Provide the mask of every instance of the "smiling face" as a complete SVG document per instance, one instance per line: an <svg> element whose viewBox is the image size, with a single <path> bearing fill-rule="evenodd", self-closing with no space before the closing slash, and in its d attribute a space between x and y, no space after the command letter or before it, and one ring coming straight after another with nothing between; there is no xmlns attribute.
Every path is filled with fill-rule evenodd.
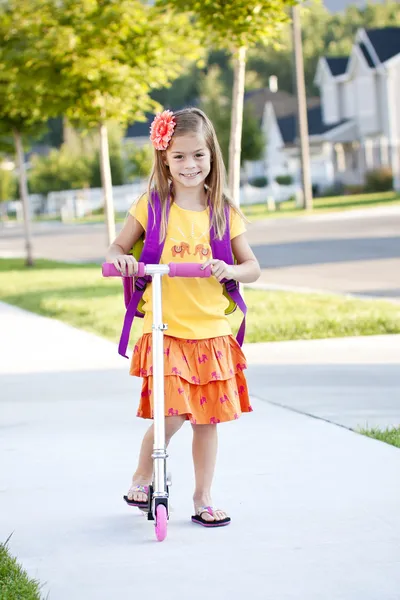
<svg viewBox="0 0 400 600"><path fill-rule="evenodd" d="M175 184L193 188L204 185L205 180L209 174L211 169L211 155L203 135L196 133L174 137L166 153L166 161Z"/></svg>

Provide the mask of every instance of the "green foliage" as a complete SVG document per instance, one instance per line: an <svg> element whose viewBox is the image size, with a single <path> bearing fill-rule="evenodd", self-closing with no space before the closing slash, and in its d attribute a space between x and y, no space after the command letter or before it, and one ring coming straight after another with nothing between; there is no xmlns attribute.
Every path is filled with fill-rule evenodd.
<svg viewBox="0 0 400 600"><path fill-rule="evenodd" d="M125 147L126 165L129 180L131 181L137 178L145 178L149 176L153 161L153 150L150 144L145 146L139 147L134 144L130 144Z"/></svg>
<svg viewBox="0 0 400 600"><path fill-rule="evenodd" d="M89 187L92 175L92 162L88 156L73 153L65 144L59 149L54 149L46 156L34 155L31 160L31 168L28 173L29 181L29 186L32 193L46 194L52 191L59 191L71 189L77 189Z"/></svg>
<svg viewBox="0 0 400 600"><path fill-rule="evenodd" d="M20 566L15 557L10 554L7 547L7 543L0 543L0 598L3 600L41 600L40 589L40 583L36 580L30 578L24 569Z"/></svg>
<svg viewBox="0 0 400 600"><path fill-rule="evenodd" d="M187 11L194 16L198 27L204 34L209 44L219 48L224 48L233 53L240 47L250 47L258 43L266 43L277 37L282 24L288 21L288 7L296 3L296 0L167 0L159 0L158 4L164 6L173 6L177 12Z"/></svg>
<svg viewBox="0 0 400 600"><path fill-rule="evenodd" d="M290 175L280 175L275 178L275 180L279 185L286 186L291 185L293 182L293 177Z"/></svg>
<svg viewBox="0 0 400 600"><path fill-rule="evenodd" d="M225 164L227 167L229 163L229 142L232 100L229 96L229 91L222 80L220 68L215 65L210 67L207 73L202 75L200 79L200 106L206 113L213 122L222 151ZM258 160L262 155L265 148L265 141L259 122L254 117L249 107L245 106L244 113L242 136L242 148L241 161L252 160Z"/></svg>
<svg viewBox="0 0 400 600"><path fill-rule="evenodd" d="M99 143L97 133L83 135L68 126L66 130L67 141L58 149L54 149L46 156L33 156L31 160L31 168L28 173L30 188L33 193L47 194L51 191L56 191L94 187L101 187L101 179L99 163ZM122 155L121 144L122 131L114 124L110 124L109 148L111 171L114 185L121 185L126 182L125 163Z"/></svg>
<svg viewBox="0 0 400 600"><path fill-rule="evenodd" d="M15 199L17 195L17 181L14 172L11 170L2 168L0 161L0 202L2 202Z"/></svg>
<svg viewBox="0 0 400 600"><path fill-rule="evenodd" d="M55 65L44 51L44 41L46 37L47 23L46 18L38 18L38 14L42 14L42 0L9 0L0 5L0 120L3 128L10 134L15 130L29 135L37 133L41 125L50 117L57 114L60 109L57 94L52 92L60 76Z"/></svg>
<svg viewBox="0 0 400 600"><path fill-rule="evenodd" d="M200 42L192 35L189 21L186 15L172 15L171 10L158 8L137 0L93 0L86 2L75 0L59 3L54 0L42 0L52 25L45 36L46 49L63 77L62 95L68 106L66 113L71 122L83 124L90 128L110 119L123 123L144 119L145 113L153 111L160 106L149 95L153 89L165 86L182 74L191 61L200 57L203 52Z"/></svg>
<svg viewBox="0 0 400 600"><path fill-rule="evenodd" d="M267 186L268 184L268 178L264 176L259 176L261 177L256 177L250 180L249 179L249 184L255 187L259 188L263 188Z"/></svg>
<svg viewBox="0 0 400 600"><path fill-rule="evenodd" d="M202 74L199 83L199 95L200 107L208 116L213 123L222 152L225 164L227 167L229 159L229 140L231 104L228 92L221 79L221 71L219 67L215 66L211 66L206 73Z"/></svg>
<svg viewBox="0 0 400 600"><path fill-rule="evenodd" d="M242 150L241 155L241 162L246 161L244 160L251 161L259 160L263 156L266 145L266 140L259 121L254 116L251 109L248 105L245 105L243 115L243 125L241 145Z"/></svg>
<svg viewBox="0 0 400 600"><path fill-rule="evenodd" d="M393 173L391 167L381 167L367 172L366 177L366 192L382 192L389 191L393 189Z"/></svg>

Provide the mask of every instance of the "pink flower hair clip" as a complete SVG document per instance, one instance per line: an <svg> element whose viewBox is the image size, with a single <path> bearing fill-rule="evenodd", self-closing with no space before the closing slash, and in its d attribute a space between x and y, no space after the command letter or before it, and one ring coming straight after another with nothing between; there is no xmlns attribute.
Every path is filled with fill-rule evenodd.
<svg viewBox="0 0 400 600"><path fill-rule="evenodd" d="M158 113L151 124L150 133L150 139L156 150L166 150L173 135L176 122L172 111L166 110L161 113Z"/></svg>

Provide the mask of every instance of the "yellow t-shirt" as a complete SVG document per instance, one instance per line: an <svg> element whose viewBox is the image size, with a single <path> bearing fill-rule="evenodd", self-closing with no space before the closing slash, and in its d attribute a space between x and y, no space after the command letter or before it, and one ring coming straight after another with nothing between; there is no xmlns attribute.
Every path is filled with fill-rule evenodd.
<svg viewBox="0 0 400 600"><path fill-rule="evenodd" d="M186 339L202 339L232 334L231 327L225 311L229 303L223 293L223 287L215 277L205 278L185 278L162 276L163 321L168 327L166 334L175 337ZM167 233L160 263L167 264L171 262L202 263L211 257L209 213L208 208L200 212L184 209L172 203L169 215ZM139 201L133 204L129 212L135 217L146 231L148 216L148 203L147 196L143 196ZM143 333L152 332L152 301L151 284L148 284L143 296L145 317ZM245 224L237 213L231 209L230 220L230 236L232 240L245 231Z"/></svg>

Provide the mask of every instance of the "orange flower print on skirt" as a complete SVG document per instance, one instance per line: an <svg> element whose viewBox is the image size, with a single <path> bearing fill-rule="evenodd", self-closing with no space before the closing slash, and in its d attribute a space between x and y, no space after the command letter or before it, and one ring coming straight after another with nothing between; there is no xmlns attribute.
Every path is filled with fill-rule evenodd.
<svg viewBox="0 0 400 600"><path fill-rule="evenodd" d="M243 352L232 335L200 340L187 340L164 335L165 416L183 415L194 424L202 424L219 423L236 419L243 413L252 411L249 399L247 384L244 373L247 366ZM135 346L130 371L131 376L144 377L138 411L138 417L153 419L153 410L152 406L153 396L152 335L148 333L143 335Z"/></svg>

